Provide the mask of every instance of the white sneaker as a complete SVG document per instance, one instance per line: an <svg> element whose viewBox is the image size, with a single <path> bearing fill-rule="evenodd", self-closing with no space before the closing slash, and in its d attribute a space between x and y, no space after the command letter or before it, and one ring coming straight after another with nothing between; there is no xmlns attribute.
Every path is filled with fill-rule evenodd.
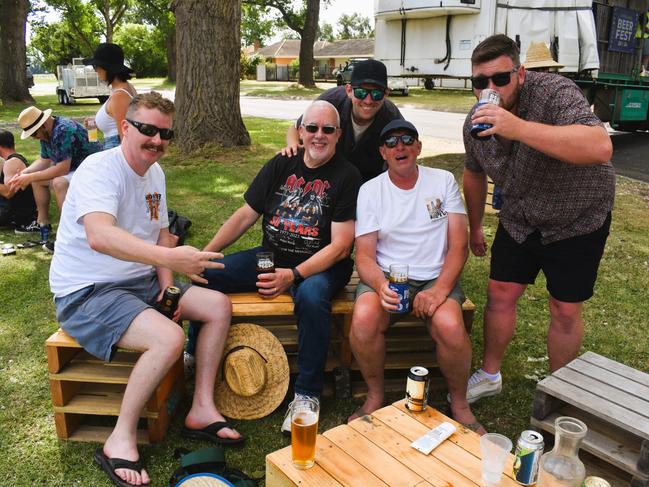
<svg viewBox="0 0 649 487"><path fill-rule="evenodd" d="M496 381L491 380L487 377L482 369L477 369L468 380L467 391L467 400L469 404L471 404L482 398L498 394L502 392L502 379L501 375ZM447 401L451 403L450 394L447 394Z"/></svg>
<svg viewBox="0 0 649 487"><path fill-rule="evenodd" d="M293 401L289 403L285 417L281 426L281 433L289 437L291 433L291 409L294 401L299 400L310 399L315 401L319 406L319 400L317 397L311 396L295 393Z"/></svg>
<svg viewBox="0 0 649 487"><path fill-rule="evenodd" d="M643 69L640 74L641 77L649 77L649 71Z"/></svg>

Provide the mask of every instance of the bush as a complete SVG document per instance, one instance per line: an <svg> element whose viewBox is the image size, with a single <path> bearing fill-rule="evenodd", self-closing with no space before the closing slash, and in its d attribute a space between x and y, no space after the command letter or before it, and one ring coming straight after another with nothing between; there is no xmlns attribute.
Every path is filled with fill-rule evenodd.
<svg viewBox="0 0 649 487"><path fill-rule="evenodd" d="M242 50L241 52L240 59L241 69L240 74L242 79L256 79L256 74L257 66L264 63L265 59L263 56L258 54L248 55Z"/></svg>

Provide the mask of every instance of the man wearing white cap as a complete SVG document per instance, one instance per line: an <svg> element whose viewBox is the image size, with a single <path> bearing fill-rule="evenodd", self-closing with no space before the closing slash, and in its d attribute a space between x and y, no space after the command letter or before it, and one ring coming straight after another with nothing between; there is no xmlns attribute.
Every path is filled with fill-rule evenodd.
<svg viewBox="0 0 649 487"><path fill-rule="evenodd" d="M86 129L79 123L68 118L52 116L52 109L42 111L33 105L20 112L18 123L22 130L21 139L32 137L40 140L40 158L11 179L8 184L14 189L23 189L31 184L37 207L37 221L29 225L17 229L18 233L38 232L41 225L49 225L50 185L53 188L59 209L63 206L70 180L74 172L88 155L101 150L101 144L89 142Z"/></svg>

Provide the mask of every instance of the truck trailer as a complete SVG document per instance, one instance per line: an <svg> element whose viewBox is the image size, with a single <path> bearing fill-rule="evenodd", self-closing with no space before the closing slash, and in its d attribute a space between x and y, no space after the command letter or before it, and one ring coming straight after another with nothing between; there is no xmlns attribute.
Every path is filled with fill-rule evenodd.
<svg viewBox="0 0 649 487"><path fill-rule="evenodd" d="M390 76L425 78L425 88L432 89L436 78L468 79L471 75L471 55L474 48L487 37L497 33L506 34L518 43L523 61L531 43L541 41L548 45L555 59L564 66L559 73L575 80L585 93L600 118L620 130L649 130L649 78L640 76L641 43L635 36L639 19L649 8L649 0L375 0L375 58L385 63Z"/></svg>

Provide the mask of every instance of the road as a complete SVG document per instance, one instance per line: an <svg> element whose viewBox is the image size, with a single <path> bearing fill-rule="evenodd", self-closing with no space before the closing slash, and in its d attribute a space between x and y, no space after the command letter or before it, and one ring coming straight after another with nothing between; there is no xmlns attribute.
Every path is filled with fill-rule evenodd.
<svg viewBox="0 0 649 487"><path fill-rule="evenodd" d="M428 156L446 153L459 153L464 152L461 134L461 128L466 114L441 112L409 107L406 98L396 97L392 100L401 105L400 109L405 118L415 124L418 129L423 145L423 155ZM618 132L609 129L614 145L613 163L617 173L632 178L649 182L649 133L628 133ZM294 120L303 112L310 102L309 100L291 100L242 96L240 102L242 115L277 119ZM39 83L32 90L32 94L49 94L55 91L55 83ZM173 99L174 94L173 90L163 90L164 95Z"/></svg>

